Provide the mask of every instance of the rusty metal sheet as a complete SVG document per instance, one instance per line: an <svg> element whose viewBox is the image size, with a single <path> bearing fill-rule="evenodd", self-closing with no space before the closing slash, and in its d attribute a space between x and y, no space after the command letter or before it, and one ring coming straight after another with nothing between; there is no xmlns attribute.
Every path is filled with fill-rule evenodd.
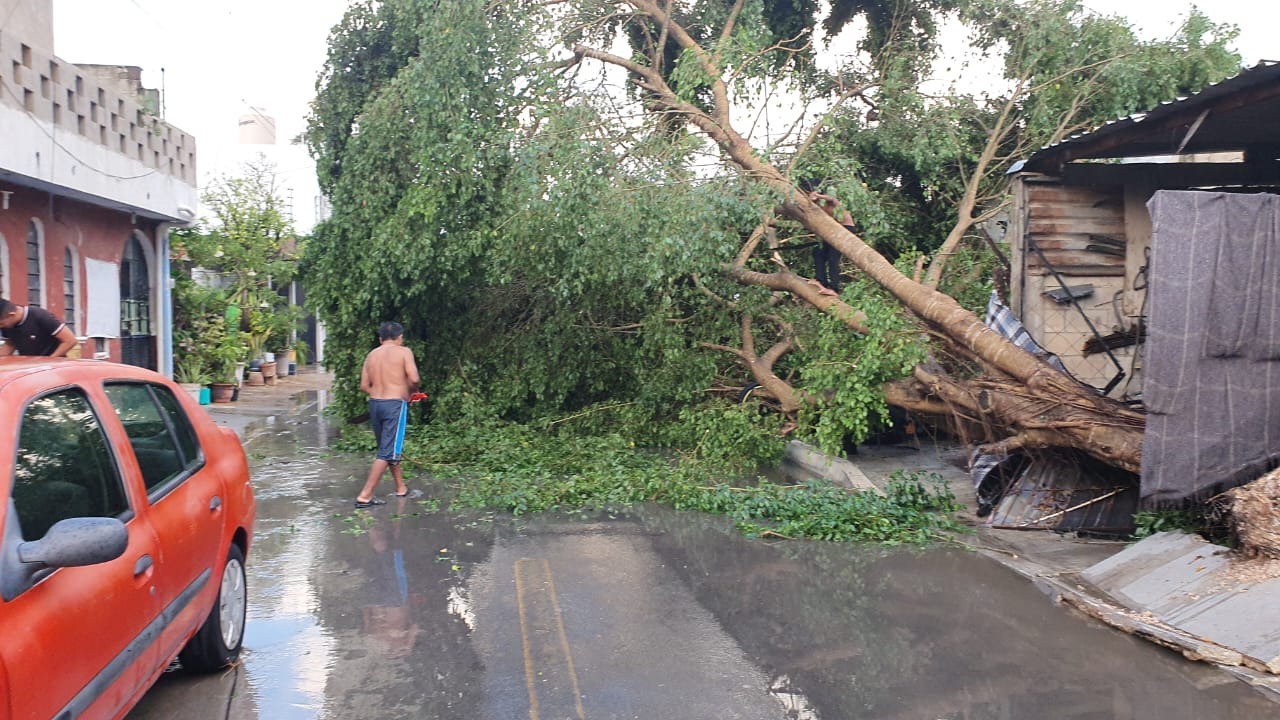
<svg viewBox="0 0 1280 720"><path fill-rule="evenodd" d="M1084 187L1046 184L1028 186L1028 200L1033 203L1068 203L1079 206L1100 208L1107 207L1118 207L1122 205L1122 198L1116 193L1098 192Z"/></svg>
<svg viewBox="0 0 1280 720"><path fill-rule="evenodd" d="M1035 235L1062 234L1099 234L1123 237L1125 229L1123 216L1116 214L1105 217L1074 217L1067 215L1060 217L1049 217L1033 214L1028 223L1028 230Z"/></svg>
<svg viewBox="0 0 1280 720"><path fill-rule="evenodd" d="M1112 121L1091 132L1076 135L1036 152L1018 167L1020 171L1059 173L1065 163L1082 158L1133 157L1168 155L1176 146L1171 144L1171 138L1181 138L1185 144L1177 152L1200 153L1244 150L1274 143L1277 120L1280 116L1280 62L1264 61L1232 77L1206 87L1192 96L1161 104L1150 111Z"/></svg>

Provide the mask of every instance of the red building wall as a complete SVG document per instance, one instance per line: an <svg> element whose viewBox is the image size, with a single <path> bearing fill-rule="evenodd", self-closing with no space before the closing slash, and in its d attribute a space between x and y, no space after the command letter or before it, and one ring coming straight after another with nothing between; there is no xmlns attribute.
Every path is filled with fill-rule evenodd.
<svg viewBox="0 0 1280 720"><path fill-rule="evenodd" d="M121 210L103 208L69 198L0 181L0 230L7 252L7 262L0 263L4 281L0 283L0 291L7 287L6 298L20 305L28 305L27 242L29 225L33 219L43 233L42 283L45 301L43 306L62 319L66 317L64 282L65 250L72 249L74 270L75 332L81 339L81 357L92 358L97 348L97 342L91 339L84 340L86 313L86 293L85 260L90 258L119 265L128 241L135 232L140 232L150 250L149 262L153 264L157 223ZM120 340L111 339L106 342L110 360L121 360ZM119 314L119 307L109 311Z"/></svg>

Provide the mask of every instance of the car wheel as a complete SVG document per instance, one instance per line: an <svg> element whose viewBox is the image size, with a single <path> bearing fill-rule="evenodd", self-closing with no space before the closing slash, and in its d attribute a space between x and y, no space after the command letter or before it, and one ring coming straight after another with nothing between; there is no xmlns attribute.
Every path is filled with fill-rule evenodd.
<svg viewBox="0 0 1280 720"><path fill-rule="evenodd" d="M237 545L232 544L229 549L227 559L221 579L218 597L206 620L180 653L179 658L185 669L196 672L208 672L226 667L237 659L242 645L247 603L247 595L243 553Z"/></svg>

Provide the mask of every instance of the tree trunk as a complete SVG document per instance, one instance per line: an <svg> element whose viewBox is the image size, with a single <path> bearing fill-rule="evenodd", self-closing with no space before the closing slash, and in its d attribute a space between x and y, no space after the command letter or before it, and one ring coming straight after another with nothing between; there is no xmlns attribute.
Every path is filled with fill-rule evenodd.
<svg viewBox="0 0 1280 720"><path fill-rule="evenodd" d="M1144 415L1073 380L989 328L980 319L949 296L903 275L884 257L797 192L777 169L758 159L744 139L727 129L721 147L746 171L794 198L783 206L787 214L834 247L929 326L967 356L978 362L992 377L975 380L965 386L936 374L917 371L923 394L978 411L984 420L1002 427L1022 445L1038 447L1071 447L1087 453L1102 461L1133 472L1139 472Z"/></svg>

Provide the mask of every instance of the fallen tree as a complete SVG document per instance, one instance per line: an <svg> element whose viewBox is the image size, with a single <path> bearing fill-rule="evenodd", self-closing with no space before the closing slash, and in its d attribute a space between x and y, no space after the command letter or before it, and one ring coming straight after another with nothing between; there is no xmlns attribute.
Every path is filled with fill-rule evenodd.
<svg viewBox="0 0 1280 720"><path fill-rule="evenodd" d="M980 368L977 377L956 376L936 368L917 368L912 378L888 388L890 402L926 414L950 414L965 418L964 426L984 428L987 450L1001 452L1027 448L1073 448L1131 472L1139 471L1144 414L1071 379L985 326L981 319L936 288L948 257L970 228L993 213L979 205L990 171L1015 133L1019 104L1038 83L1064 83L1068 74L1039 79L1027 68L998 112L985 147L970 172L958 205L958 219L921 282L903 274L886 257L814 204L785 171L766 160L734 125L731 86L738 69L728 67L722 48L728 45L746 3L738 0L729 8L713 45L703 45L673 16L673 3L656 0L617 2L658 30L659 40L647 62L581 43L573 45L573 55L625 69L654 111L682 117L704 134L746 176L769 187L781 200L780 212L832 246L913 313L949 353ZM779 290L844 319L852 330L859 327L857 311L830 297L784 267L770 274L746 270L747 250L725 271L739 283ZM673 88L662 66L664 41L676 44L686 65L684 78L696 77L706 91L695 100ZM769 363L763 363L750 351L741 351L742 361L764 388L776 387L779 381ZM1060 119L1054 134L1058 138L1075 128L1073 114ZM788 408L796 403L793 392L775 392ZM749 339L749 319L744 319L743 340ZM1082 105L1092 87L1078 93Z"/></svg>
<svg viewBox="0 0 1280 720"><path fill-rule="evenodd" d="M974 440L1000 448L1074 446L1124 468L1137 469L1142 415L1081 387L985 328L970 310L984 302L988 286L971 230L1001 207L1000 176L1011 158L1081 124L1077 117L1113 117L1101 72L1117 65L1076 58L1042 66L1021 61L999 100L922 96L918 88L932 50L920 19L957 4L946 0L898 3L912 20L876 14L864 57L834 71L814 69L814 4L780 0L451 2L392 0L354 5L333 37L307 137L334 212L307 246L308 291L330 330L325 356L337 371L337 401L343 410L359 410L358 367L379 319L403 320L441 422L551 422L558 432L622 432L637 443L691 449L715 446L747 456L776 441L780 426L832 450L847 436L862 439L884 414L884 400L948 420ZM794 261L796 249L825 240L860 270L839 297L816 284ZM803 90L800 101L824 108L761 140L761 109L740 115L749 103L767 103L777 88ZM1099 45L1070 36L1076 6L1063 1L1028 25L1056 51ZM839 178L831 192L856 214L859 229L851 233L797 190L797 178ZM999 13L1022 13L1023 3L963 2L1002 38L1028 34ZM748 376L775 398L788 423L735 406ZM1039 95L1056 92L1067 67L1081 70L1067 96L1036 105ZM866 3L839 0L830 12L873 14ZM1154 87L1152 61L1133 59L1149 82L1128 89ZM1124 57L1130 49L1103 47L1105 57ZM1064 121L1062 107L1092 110ZM1111 24L1098 37L1128 37ZM611 86L621 74L632 93Z"/></svg>

